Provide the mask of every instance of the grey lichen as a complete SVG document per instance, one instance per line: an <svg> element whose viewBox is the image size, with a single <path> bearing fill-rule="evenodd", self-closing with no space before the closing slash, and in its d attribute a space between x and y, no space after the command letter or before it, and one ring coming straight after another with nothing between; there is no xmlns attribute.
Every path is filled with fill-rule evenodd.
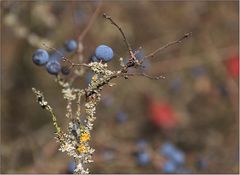
<svg viewBox="0 0 240 175"><path fill-rule="evenodd" d="M53 125L55 126L57 136L57 140L60 144L59 150L66 153L71 157L75 158L76 166L75 173L81 174L85 174L89 173L89 170L85 168L84 164L88 163L93 162L92 156L94 149L90 147L89 142L91 137L90 133L93 128L95 119L96 107L101 98L101 94L100 93L104 85L109 83L112 78L116 76L116 72L107 69L107 64L105 64L94 62L88 64L89 68L96 74L92 78L87 88L81 89L73 88L70 83L65 82L59 77L57 77L56 81L62 89L63 98L67 101L66 113L65 115L69 120L68 128L66 132L62 132L58 124L54 113L52 108L45 99L42 93L34 88L33 87L33 91L36 95L37 101L41 106L45 110L49 111L52 116ZM82 97L86 97L84 106L85 112L85 120L80 120L84 118L81 114L82 109L81 102ZM73 103L76 103L77 107L75 114L72 108Z"/></svg>

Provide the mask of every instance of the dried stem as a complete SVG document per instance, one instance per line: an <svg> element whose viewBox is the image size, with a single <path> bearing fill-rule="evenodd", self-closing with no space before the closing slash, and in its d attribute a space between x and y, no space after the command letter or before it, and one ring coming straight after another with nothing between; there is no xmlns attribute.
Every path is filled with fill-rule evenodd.
<svg viewBox="0 0 240 175"><path fill-rule="evenodd" d="M158 76L154 77L149 75L145 73L125 73L121 75L124 76L126 78L129 76L143 76L150 79L155 80L164 79L167 77L160 75L162 76Z"/></svg>
<svg viewBox="0 0 240 175"><path fill-rule="evenodd" d="M89 65L84 63L81 64L79 63L80 64L74 63L68 58L59 51L56 49L52 47L47 46L44 42L43 44L44 46L49 49L53 50L59 54L61 57L62 55L63 61L62 59L63 62L67 61L70 65L69 69L76 66L91 67Z"/></svg>
<svg viewBox="0 0 240 175"><path fill-rule="evenodd" d="M141 61L141 63L144 59L148 58L153 57L159 52L162 50L166 49L167 48L176 44L177 44L181 43L184 39L188 38L193 34L190 32L188 33L187 33L179 39L168 43L165 45L157 49L148 55L144 57Z"/></svg>
<svg viewBox="0 0 240 175"><path fill-rule="evenodd" d="M130 44L127 39L123 31L119 25L113 20L111 16L110 16L105 13L103 15L104 18L108 19L111 23L112 24L117 27L121 34L123 38L124 42L125 43L130 55L130 59L136 60L136 58L131 48Z"/></svg>
<svg viewBox="0 0 240 175"><path fill-rule="evenodd" d="M54 113L52 108L47 102L44 98L43 94L39 91L34 88L32 88L32 90L34 93L36 97L37 101L43 109L44 109L50 112L50 114L51 114L54 127L55 127L57 136L60 137L61 134L61 130L57 122L57 121L55 113Z"/></svg>
<svg viewBox="0 0 240 175"><path fill-rule="evenodd" d="M86 28L84 30L78 37L78 41L79 43L82 42L82 41L91 27L93 23L97 17L100 11L102 5L102 1L100 1L97 8L96 9L88 23Z"/></svg>

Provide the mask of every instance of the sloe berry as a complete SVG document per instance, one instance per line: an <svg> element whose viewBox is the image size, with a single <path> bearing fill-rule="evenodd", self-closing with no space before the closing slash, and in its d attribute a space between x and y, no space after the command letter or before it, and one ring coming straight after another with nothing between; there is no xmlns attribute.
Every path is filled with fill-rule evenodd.
<svg viewBox="0 0 240 175"><path fill-rule="evenodd" d="M47 51L43 49L37 49L33 54L32 58L33 62L37 65L43 65L47 63L49 59L49 55Z"/></svg>

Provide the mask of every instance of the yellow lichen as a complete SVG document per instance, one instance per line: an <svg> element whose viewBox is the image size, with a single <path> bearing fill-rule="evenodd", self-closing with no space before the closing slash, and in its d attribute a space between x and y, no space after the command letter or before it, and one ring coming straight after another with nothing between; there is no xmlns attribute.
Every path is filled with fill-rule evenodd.
<svg viewBox="0 0 240 175"><path fill-rule="evenodd" d="M96 73L92 78L92 80L96 82L98 77Z"/></svg>
<svg viewBox="0 0 240 175"><path fill-rule="evenodd" d="M90 140L90 134L88 133L83 133L80 137L80 142L85 142L89 140Z"/></svg>
<svg viewBox="0 0 240 175"><path fill-rule="evenodd" d="M77 149L79 151L77 152L83 153L87 152L87 147L83 145L79 145Z"/></svg>

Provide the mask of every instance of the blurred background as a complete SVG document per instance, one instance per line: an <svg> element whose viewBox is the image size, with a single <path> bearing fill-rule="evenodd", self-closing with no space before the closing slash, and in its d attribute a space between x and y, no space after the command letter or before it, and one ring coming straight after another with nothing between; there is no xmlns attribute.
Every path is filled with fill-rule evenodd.
<svg viewBox="0 0 240 175"><path fill-rule="evenodd" d="M120 34L117 29L101 16L105 11L122 27L134 50L142 47L139 57L150 53L159 47L181 37L188 32L192 32L192 37L179 44L164 50L151 59L144 62L145 66L142 71L152 75L164 75L167 79L155 81L142 77L131 77L127 80L123 79L115 79L116 86L105 88L102 93L102 100L98 106L91 144L96 150L94 154L94 163L89 165L90 173L239 173L239 135L238 104L239 54L238 50L239 28L239 1L209 1L194 2L186 1L176 2L154 1L65 1L1 1L1 155L1 173L72 173L74 167L73 160L58 151L58 146L54 138L54 130L49 114L36 103L31 88L35 87L44 92L46 98L55 110L58 119L62 126L66 126L68 122L64 115L66 104L62 97L61 90L54 81L55 77L51 75L42 67L38 67L32 63L32 53L38 48L44 48L43 43L54 48L61 48L66 40L75 39L85 31L87 32L82 42L84 48L83 52L84 60L87 62L97 46L101 44L109 45L114 50L115 58L108 65L113 69L119 69L119 57L127 59L128 53ZM88 71L83 76L75 81L75 86L83 88L87 86ZM77 62L76 53L68 56ZM70 79L71 74L63 78Z"/></svg>

